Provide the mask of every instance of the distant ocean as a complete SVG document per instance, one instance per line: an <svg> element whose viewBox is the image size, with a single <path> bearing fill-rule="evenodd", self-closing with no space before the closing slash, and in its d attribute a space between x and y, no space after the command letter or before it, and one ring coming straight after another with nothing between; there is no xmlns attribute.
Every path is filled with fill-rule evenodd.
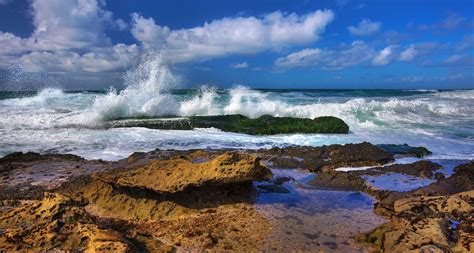
<svg viewBox="0 0 474 253"><path fill-rule="evenodd" d="M269 148L275 146L302 145L318 146L330 144L368 141L374 143L406 143L413 146L424 146L433 151L433 157L443 159L474 159L474 90L259 90L238 86L232 89L217 89L205 86L199 89L173 89L178 81L168 69L156 62L148 62L125 74L126 89L119 91L111 90L106 92L84 91L67 92L52 87L35 92L0 92L0 157L15 151L32 151L44 153L72 153L88 158L97 158L112 160L123 158L136 151L149 151L155 149L233 148ZM173 115L183 116L196 115L219 115L224 114L241 114L252 118L267 114L277 116L308 118L329 115L341 118L350 126L350 134L344 135L322 134L298 134L267 136L255 136L223 132L216 129L197 129L192 131L158 130L139 128L122 128L106 129L101 125L110 119Z"/></svg>

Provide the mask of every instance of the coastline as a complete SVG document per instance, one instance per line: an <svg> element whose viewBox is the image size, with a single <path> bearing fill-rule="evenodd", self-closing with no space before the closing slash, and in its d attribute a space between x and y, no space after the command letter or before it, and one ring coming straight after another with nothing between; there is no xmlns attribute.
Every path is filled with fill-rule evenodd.
<svg viewBox="0 0 474 253"><path fill-rule="evenodd" d="M428 248L467 250L472 249L469 227L469 213L472 209L473 162L459 161L450 164L450 168L427 161L401 165L385 165L410 157L420 160L428 150L400 145L382 148L368 143L315 147L294 147L252 150L159 150L135 153L124 159L113 162L98 160L88 160L72 155L47 155L14 153L0 159L0 172L2 176L0 223L2 227L0 239L4 248L19 250L28 248L28 242L34 242L32 250L101 248L104 242L117 249L178 250L304 250L314 249L348 251L417 249ZM405 177L400 182L421 182L411 190L401 191L376 188L377 180L383 177L393 178L394 174ZM38 230L59 239L72 231L78 232L76 224L81 224L81 233L89 244L71 239L58 248L59 240L39 236ZM420 206L442 205L444 209L420 213ZM426 222L416 233L411 228L419 225L409 217L422 217ZM373 166L369 169L344 172L335 169L342 167L356 167ZM30 234L26 235L16 230L20 216ZM43 218L41 208L45 205L51 205L50 215ZM397 241L393 234L411 239L408 244ZM189 168L202 168L203 172L196 176ZM454 229L447 229L454 218L458 222ZM61 225L55 230L46 229L52 223ZM219 164L225 164L226 171L218 172ZM71 213L75 218L66 222L65 216Z"/></svg>

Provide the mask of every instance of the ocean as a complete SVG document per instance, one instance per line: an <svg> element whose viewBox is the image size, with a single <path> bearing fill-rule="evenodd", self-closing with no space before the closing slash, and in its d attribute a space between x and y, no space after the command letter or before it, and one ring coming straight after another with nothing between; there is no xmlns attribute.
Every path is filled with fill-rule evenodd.
<svg viewBox="0 0 474 253"><path fill-rule="evenodd" d="M0 157L12 152L68 153L75 154L91 159L118 160L137 151L148 151L156 149L239 148L252 149L294 145L316 146L367 141L375 144L392 143L426 147L433 152L432 159L474 159L474 90L285 90L262 90L239 86L229 89L219 89L207 86L196 89L179 89L179 78L158 61L149 61L126 73L124 77L126 88L122 90L94 91L66 91L56 88L50 88L29 92L0 92ZM105 128L103 124L111 119L161 116L220 115L225 114L240 114L253 118L263 115L284 116L303 118L314 118L320 116L335 116L344 120L350 127L350 134L291 134L267 136L255 136L224 132L216 129L174 130L158 130L142 128Z"/></svg>

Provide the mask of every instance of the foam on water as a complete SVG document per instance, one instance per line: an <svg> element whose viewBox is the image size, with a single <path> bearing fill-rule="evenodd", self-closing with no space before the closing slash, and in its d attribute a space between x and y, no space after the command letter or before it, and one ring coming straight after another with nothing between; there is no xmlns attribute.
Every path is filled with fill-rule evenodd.
<svg viewBox="0 0 474 253"><path fill-rule="evenodd" d="M120 91L112 89L106 93L75 92L71 93L52 88L38 92L36 96L12 98L0 100L0 137L0 156L15 151L70 152L93 158L117 159L139 150L144 151L159 148L187 149L192 148L255 148L291 145L310 145L314 146L338 143L369 141L376 143L406 143L417 146L425 146L434 151L434 157L443 158L474 159L474 90L456 91L414 91L404 90L370 91L356 90L332 91L290 90L286 91L266 90L254 90L240 85L226 91L204 86L198 90L177 93L170 89L178 87L180 78L173 73L162 60L161 54L149 51L145 53L137 67L125 73L124 80L127 88ZM175 115L179 116L241 114L253 118L265 115L311 118L329 115L339 117L349 124L352 133L345 135L304 135L300 134L269 136L252 136L222 132L217 130L167 131L136 128L120 129L100 129L103 122L110 119L149 116Z"/></svg>
<svg viewBox="0 0 474 253"><path fill-rule="evenodd" d="M97 97L92 107L92 112L96 120L143 116L150 116L173 115L177 114L179 105L176 101L173 96L166 92L170 89L174 88L178 81L178 79L163 62L163 56L159 53L150 52L143 54L141 62L136 68L126 72L124 79L126 88L119 92L112 90L102 97Z"/></svg>

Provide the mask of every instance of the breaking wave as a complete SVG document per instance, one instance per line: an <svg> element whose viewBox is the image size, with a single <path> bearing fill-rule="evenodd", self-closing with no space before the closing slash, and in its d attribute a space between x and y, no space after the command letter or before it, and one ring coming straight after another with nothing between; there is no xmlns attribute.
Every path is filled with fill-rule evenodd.
<svg viewBox="0 0 474 253"><path fill-rule="evenodd" d="M1 110L5 116L0 121L0 128L9 129L29 128L92 127L100 126L102 122L114 119L140 117L166 116L171 115L179 116L240 114L253 118L266 114L281 117L313 118L321 116L336 116L346 121L354 131L379 129L402 129L417 132L432 133L448 126L455 129L460 125L469 124L474 111L474 90L459 91L413 90L378 91L372 94L368 91L298 91L254 90L240 85L226 91L203 85L200 89L176 93L173 89L180 86L180 77L175 75L163 60L161 53L150 51L142 55L141 64L124 74L125 89L119 91L112 89L105 94L81 93L66 93L58 89L46 89L31 97L0 100ZM470 136L471 127L460 127L460 136Z"/></svg>

